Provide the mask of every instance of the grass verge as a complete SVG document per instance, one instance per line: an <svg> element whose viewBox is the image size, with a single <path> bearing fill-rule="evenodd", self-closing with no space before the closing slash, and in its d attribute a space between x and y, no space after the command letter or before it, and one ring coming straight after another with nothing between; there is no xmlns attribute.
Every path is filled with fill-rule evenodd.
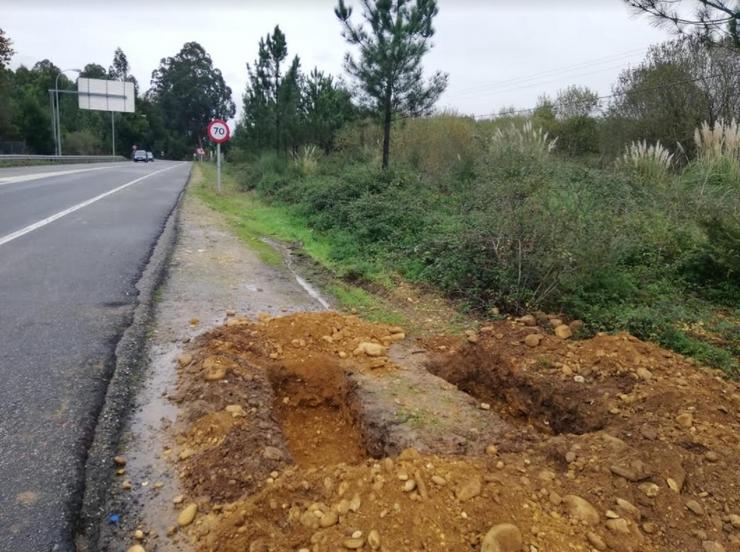
<svg viewBox="0 0 740 552"><path fill-rule="evenodd" d="M323 270L316 283L344 309L355 312L370 321L416 327L406 314L383 298L358 286L344 281L335 275L339 267L331 258L331 243L321 235L309 229L304 221L285 207L267 205L253 193L238 190L235 180L226 169L222 174L222 192L218 194L215 187L216 173L213 164L201 163L195 165L189 192L211 208L223 215L233 232L260 256L262 261L271 266L282 266L284 262L282 253L262 239L268 238L298 245L307 256Z"/></svg>

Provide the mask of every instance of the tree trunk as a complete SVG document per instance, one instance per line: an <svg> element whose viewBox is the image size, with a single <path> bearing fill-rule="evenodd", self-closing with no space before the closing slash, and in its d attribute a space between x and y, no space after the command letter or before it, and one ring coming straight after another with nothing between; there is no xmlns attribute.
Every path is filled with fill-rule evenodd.
<svg viewBox="0 0 740 552"><path fill-rule="evenodd" d="M389 164L390 140L392 116L390 93L386 97L384 108L385 111L384 116L384 129L383 148L382 169L385 170L388 168Z"/></svg>
<svg viewBox="0 0 740 552"><path fill-rule="evenodd" d="M276 123L275 128L276 132L275 141L275 145L276 155L280 156L281 144L281 127L280 112L281 108L280 101L280 65L278 60L276 62L274 85L275 91L275 105Z"/></svg>

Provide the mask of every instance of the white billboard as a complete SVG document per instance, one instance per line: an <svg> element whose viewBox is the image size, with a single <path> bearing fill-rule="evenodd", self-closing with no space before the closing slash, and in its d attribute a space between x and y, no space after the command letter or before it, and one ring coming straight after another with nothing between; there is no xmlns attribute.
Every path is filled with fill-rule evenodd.
<svg viewBox="0 0 740 552"><path fill-rule="evenodd" d="M77 79L79 108L84 109L118 112L135 112L135 92L133 82L85 78Z"/></svg>

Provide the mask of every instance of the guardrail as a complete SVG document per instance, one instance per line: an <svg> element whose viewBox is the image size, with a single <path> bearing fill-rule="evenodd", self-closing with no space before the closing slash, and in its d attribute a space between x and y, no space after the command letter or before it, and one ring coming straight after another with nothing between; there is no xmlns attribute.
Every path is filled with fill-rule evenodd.
<svg viewBox="0 0 740 552"><path fill-rule="evenodd" d="M122 156L114 156L110 155L106 156L62 155L64 156L51 155L21 155L9 154L7 155L0 155L0 164L4 161L43 161L64 163L69 162L85 163L98 162L126 161L127 159Z"/></svg>

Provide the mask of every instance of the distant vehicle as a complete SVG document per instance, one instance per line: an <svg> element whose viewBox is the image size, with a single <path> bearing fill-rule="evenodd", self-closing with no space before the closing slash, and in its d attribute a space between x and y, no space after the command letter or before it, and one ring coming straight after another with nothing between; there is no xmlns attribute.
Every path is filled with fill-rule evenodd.
<svg viewBox="0 0 740 552"><path fill-rule="evenodd" d="M146 154L146 158L147 162L154 162L154 156L152 152L147 151Z"/></svg>
<svg viewBox="0 0 740 552"><path fill-rule="evenodd" d="M143 150L138 150L134 152L133 159L134 162L147 162L148 160L147 152Z"/></svg>

